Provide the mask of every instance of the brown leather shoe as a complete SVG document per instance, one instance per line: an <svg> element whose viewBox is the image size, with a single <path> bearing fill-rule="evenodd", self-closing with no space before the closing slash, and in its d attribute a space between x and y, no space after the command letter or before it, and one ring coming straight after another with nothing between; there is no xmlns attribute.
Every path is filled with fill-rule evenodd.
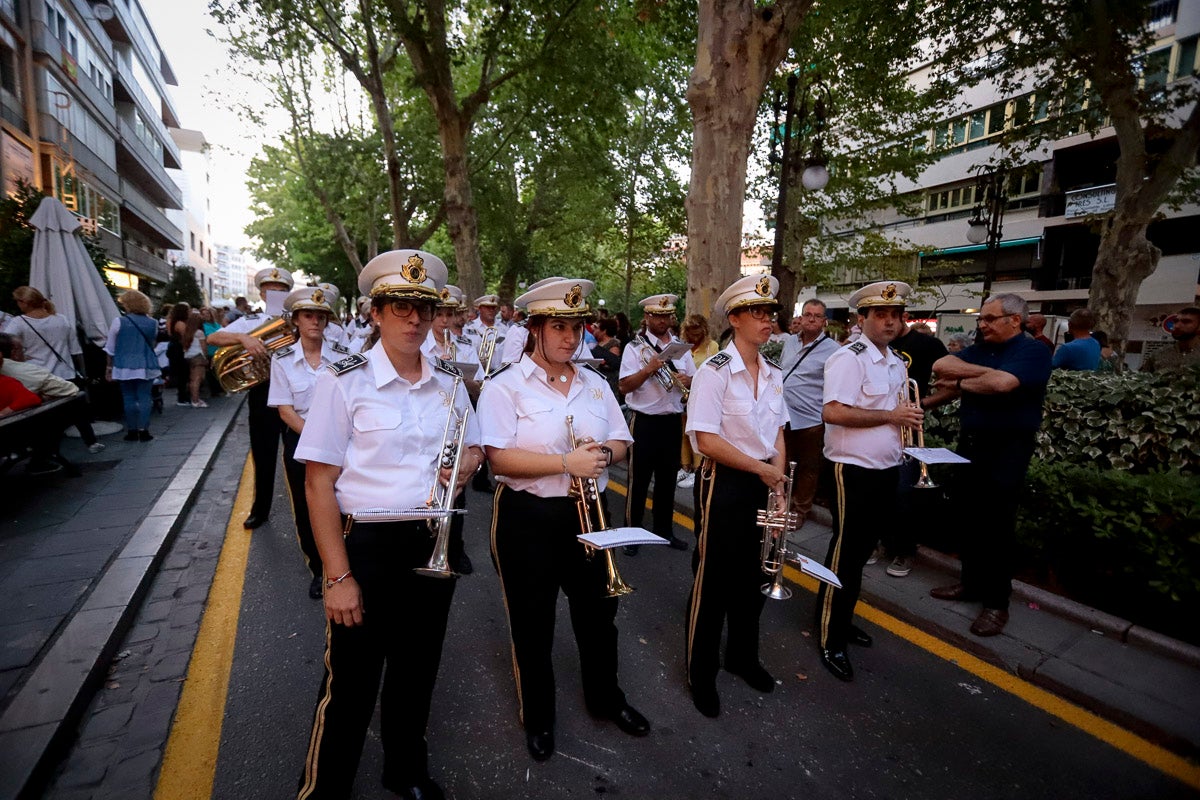
<svg viewBox="0 0 1200 800"><path fill-rule="evenodd" d="M973 599L961 582L955 584L941 587L937 587L930 590L930 594L934 599L953 601L965 601Z"/></svg>
<svg viewBox="0 0 1200 800"><path fill-rule="evenodd" d="M1009 614L1007 610L984 608L970 628L971 633L977 636L984 637L994 636L1001 633L1009 619Z"/></svg>

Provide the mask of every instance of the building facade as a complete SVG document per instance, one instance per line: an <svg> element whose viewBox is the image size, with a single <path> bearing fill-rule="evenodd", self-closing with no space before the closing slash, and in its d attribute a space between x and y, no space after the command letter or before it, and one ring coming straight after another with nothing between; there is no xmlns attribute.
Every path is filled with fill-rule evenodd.
<svg viewBox="0 0 1200 800"><path fill-rule="evenodd" d="M168 171L183 191L184 207L181 211L169 210L166 215L184 232L185 249L168 251L168 260L174 265L192 267L205 301L209 303L228 294L219 274L209 218L211 206L209 145L201 131L172 128L168 131L181 152L182 169Z"/></svg>

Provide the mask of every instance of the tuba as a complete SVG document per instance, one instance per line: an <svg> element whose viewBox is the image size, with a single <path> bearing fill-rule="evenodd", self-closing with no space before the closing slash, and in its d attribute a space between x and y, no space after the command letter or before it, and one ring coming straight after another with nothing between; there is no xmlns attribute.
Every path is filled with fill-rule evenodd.
<svg viewBox="0 0 1200 800"><path fill-rule="evenodd" d="M595 479L571 477L570 495L576 500L582 534L609 528L599 494L598 484ZM618 597L632 592L633 588L624 582L617 569L614 556L611 549L603 549L606 566L606 597ZM569 445L573 451L578 445L573 426L573 416L567 415L566 420ZM583 543L589 557L594 555L596 549L585 543Z"/></svg>
<svg viewBox="0 0 1200 800"><path fill-rule="evenodd" d="M436 538L432 554L424 567L414 568L415 572L424 576L440 578L455 578L460 576L450 568L448 561L448 546L456 492L455 487L462 460L467 418L470 412L469 406L460 417L456 412L454 401L462 379L456 377L449 398L449 407L444 429L442 446L435 464L433 484L426 504L429 508L438 510L442 514L427 521ZM446 486L441 485L440 474L442 469L451 469L451 474Z"/></svg>
<svg viewBox="0 0 1200 800"><path fill-rule="evenodd" d="M773 490L769 491L766 508L756 512L757 525L763 528L761 556L761 569L773 579L761 587L761 592L769 598L779 600L789 599L793 592L782 584L782 575L787 553L787 534L801 525L796 513L791 507L796 461L788 462L788 474L783 497Z"/></svg>
<svg viewBox="0 0 1200 800"><path fill-rule="evenodd" d="M247 334L261 341L267 351L266 358L250 356L242 345L228 345L220 348L214 353L211 366L224 390L231 393L242 392L270 379L270 357L275 351L294 344L298 339L295 329L287 318L280 316L267 321Z"/></svg>

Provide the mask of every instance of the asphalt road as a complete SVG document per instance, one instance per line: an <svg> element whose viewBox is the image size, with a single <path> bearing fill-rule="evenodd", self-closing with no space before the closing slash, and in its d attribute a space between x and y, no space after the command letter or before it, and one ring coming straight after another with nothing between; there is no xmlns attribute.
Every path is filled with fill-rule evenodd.
<svg viewBox="0 0 1200 800"><path fill-rule="evenodd" d="M726 672L718 680L723 712L718 720L706 719L693 708L683 680L684 608L691 575L691 553L646 547L637 558L619 557L621 573L638 591L620 602L621 682L631 703L653 722L650 736L638 740L586 715L579 686L578 659L562 599L555 652L558 703L557 754L538 764L528 756L518 719L506 620L487 548L490 496L470 493L466 548L477 570L458 582L429 731L431 773L452 798L568 798L603 795L636 798L948 798L1166 798L1195 796L1185 787L1150 767L907 641L864 622L876 644L850 653L858 676L852 685L836 681L819 663L810 636L814 596L798 587L791 601L769 602L763 616L762 661L778 682L773 694L760 695ZM219 798L285 798L293 796L306 749L323 656L324 624L320 604L307 598L307 578L284 502L252 537L212 797ZM377 716L368 735L355 792L357 798L393 797L379 786L382 763ZM610 497L610 508L621 508L622 497Z"/></svg>

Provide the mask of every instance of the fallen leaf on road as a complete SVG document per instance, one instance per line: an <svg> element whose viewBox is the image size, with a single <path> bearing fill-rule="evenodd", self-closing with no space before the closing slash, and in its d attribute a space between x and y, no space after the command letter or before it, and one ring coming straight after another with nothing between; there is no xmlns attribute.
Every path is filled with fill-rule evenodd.
<svg viewBox="0 0 1200 800"><path fill-rule="evenodd" d="M114 681L106 684L105 689L115 689L120 688L121 683Z"/></svg>
<svg viewBox="0 0 1200 800"><path fill-rule="evenodd" d="M802 631L802 636L809 638L811 637L811 633L809 631L805 630L806 631Z"/></svg>
<svg viewBox="0 0 1200 800"><path fill-rule="evenodd" d="M798 680L803 681L807 680L808 675L799 672L795 674L795 676Z"/></svg>

